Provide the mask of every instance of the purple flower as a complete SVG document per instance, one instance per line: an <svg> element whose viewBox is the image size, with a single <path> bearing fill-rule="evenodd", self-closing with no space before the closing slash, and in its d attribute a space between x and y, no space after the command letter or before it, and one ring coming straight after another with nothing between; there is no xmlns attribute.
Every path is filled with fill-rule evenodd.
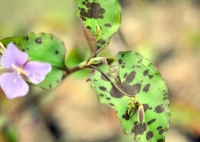
<svg viewBox="0 0 200 142"><path fill-rule="evenodd" d="M3 55L2 56L0 61L0 65L3 69L5 72L0 77L0 85L2 89L6 95L8 99L12 99L18 97L23 96L27 94L29 90L29 87L26 81L32 82L34 84L38 84L42 82L45 78L45 77L51 70L52 69L51 64L34 61L29 61L28 58L28 54L19 50L13 43L9 43L11 44L8 44L7 49Z"/></svg>

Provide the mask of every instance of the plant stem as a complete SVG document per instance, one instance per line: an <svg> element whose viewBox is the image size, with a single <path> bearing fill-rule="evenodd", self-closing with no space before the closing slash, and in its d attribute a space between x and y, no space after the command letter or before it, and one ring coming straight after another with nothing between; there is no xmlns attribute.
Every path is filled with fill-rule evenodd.
<svg viewBox="0 0 200 142"><path fill-rule="evenodd" d="M65 70L67 74L65 75L68 75L75 72L88 67L91 65L95 65L99 64L106 61L104 61L105 59L105 57L93 57L95 58L91 58L87 60L82 62L79 64L71 68L65 67Z"/></svg>
<svg viewBox="0 0 200 142"><path fill-rule="evenodd" d="M130 95L123 91L121 87L114 82L110 77L110 76L103 72L102 70L95 66L96 65L102 63L102 62L104 58L102 57L97 57L95 58L91 58L90 60L84 61L77 65L71 68L67 68L66 66L66 74L64 74L63 78L64 78L70 74L85 68L88 68L93 69L98 71L108 79L113 85L116 89L117 89L123 94L130 97L135 98L135 96Z"/></svg>
<svg viewBox="0 0 200 142"><path fill-rule="evenodd" d="M110 75L108 75L102 71L102 70L97 67L93 65L91 65L87 67L90 68L94 69L98 71L108 79L113 85L113 86L123 94L130 97L135 98L135 96L128 94L122 90L122 88L114 82L113 81L109 76Z"/></svg>
<svg viewBox="0 0 200 142"><path fill-rule="evenodd" d="M82 69L86 68L86 65L87 61L84 61L79 64L71 68L67 68L67 66L65 70L67 74L67 75L71 74Z"/></svg>

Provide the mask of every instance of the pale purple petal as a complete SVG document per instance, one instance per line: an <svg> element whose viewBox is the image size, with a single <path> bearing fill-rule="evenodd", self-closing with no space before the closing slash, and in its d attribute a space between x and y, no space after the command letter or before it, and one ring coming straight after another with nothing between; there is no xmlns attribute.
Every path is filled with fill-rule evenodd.
<svg viewBox="0 0 200 142"><path fill-rule="evenodd" d="M8 99L12 99L14 98L23 96L27 94L29 89L29 87L25 81L24 81L22 77L17 74L17 72L13 72L11 73L3 73L0 77L0 85L1 87Z"/></svg>
<svg viewBox="0 0 200 142"><path fill-rule="evenodd" d="M2 55L0 63L2 67L6 69L10 69L12 68L12 64L13 64L19 67L25 63L26 61L27 63L28 58L28 54L24 52L23 52L17 48L15 44L11 43L9 43L7 47L6 52Z"/></svg>
<svg viewBox="0 0 200 142"><path fill-rule="evenodd" d="M45 77L51 70L52 69L51 64L39 62L34 61L31 61L27 62L24 68L22 69L28 73L27 77L32 83L37 84L42 82L45 78Z"/></svg>

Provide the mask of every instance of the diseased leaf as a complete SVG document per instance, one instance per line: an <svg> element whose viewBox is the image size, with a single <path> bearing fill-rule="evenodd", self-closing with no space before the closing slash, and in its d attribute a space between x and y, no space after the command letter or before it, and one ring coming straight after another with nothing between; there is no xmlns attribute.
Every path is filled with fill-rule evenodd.
<svg viewBox="0 0 200 142"><path fill-rule="evenodd" d="M120 25L121 19L121 9L118 0L76 0L78 6L78 10L76 14L76 15L81 18L82 22L85 26L83 26L83 29L86 36L86 38L93 53L90 54L94 55L97 54L93 52L97 49L97 50L108 45L109 41L112 36L118 29ZM92 39L96 39L97 45L95 49L95 43ZM91 34L88 30L89 30L93 33L93 37Z"/></svg>
<svg viewBox="0 0 200 142"><path fill-rule="evenodd" d="M99 70L93 70L90 75L90 79L92 82L92 88L97 92L100 102L104 103L112 107L116 111L117 115L121 122L125 134L133 134L133 137L136 142L164 142L165 138L169 125L169 115L170 117L169 108L168 91L166 86L160 75L157 70L148 60L144 58L140 55L134 52L119 52L116 56L120 66L119 77L120 75L121 84L117 85L108 77L109 69L107 65L103 64L98 65ZM102 71L103 73L99 72Z"/></svg>
<svg viewBox="0 0 200 142"><path fill-rule="evenodd" d="M84 34L90 48L90 58L93 57L95 57L97 53L97 41L96 36L92 33L90 29L86 28L83 22L81 21L82 26Z"/></svg>
<svg viewBox="0 0 200 142"><path fill-rule="evenodd" d="M50 34L41 33L39 34L30 33L19 36L7 38L0 40L5 47L11 42L12 42L21 50L28 53L29 57L29 60L44 62L49 63L52 65L52 69L50 73L46 76L45 80L39 84L35 85L45 89L52 89L56 87L60 82L62 78L63 74L63 70L65 67L64 61L65 55L66 50L64 44L61 40L54 36Z"/></svg>
<svg viewBox="0 0 200 142"><path fill-rule="evenodd" d="M120 84L121 82L119 76L119 71L120 69L119 64L116 58L112 57L108 57L110 58L107 58L107 63L109 67L109 76L113 81L114 82L116 83L114 84Z"/></svg>

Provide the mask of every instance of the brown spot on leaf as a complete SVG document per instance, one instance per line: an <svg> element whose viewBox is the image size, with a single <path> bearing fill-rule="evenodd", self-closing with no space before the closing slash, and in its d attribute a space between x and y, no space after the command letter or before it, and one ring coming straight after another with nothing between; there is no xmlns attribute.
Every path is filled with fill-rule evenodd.
<svg viewBox="0 0 200 142"><path fill-rule="evenodd" d="M87 0L85 4L87 8L87 12L84 8L80 8L80 15L83 20L86 20L86 18L103 19L104 18L103 14L105 13L105 9L101 7L101 5L99 3L95 2L89 2Z"/></svg>
<svg viewBox="0 0 200 142"><path fill-rule="evenodd" d="M149 70L145 70L143 73L144 76L148 75Z"/></svg>
<svg viewBox="0 0 200 142"><path fill-rule="evenodd" d="M129 76L127 76L125 81L128 83L130 83L134 80L136 72L134 71L133 71L129 74L127 75Z"/></svg>
<svg viewBox="0 0 200 142"><path fill-rule="evenodd" d="M148 92L150 87L150 84L146 84L144 88L143 89L144 92Z"/></svg>
<svg viewBox="0 0 200 142"><path fill-rule="evenodd" d="M105 27L110 27L108 28L112 27L112 25L108 23L104 24Z"/></svg>
<svg viewBox="0 0 200 142"><path fill-rule="evenodd" d="M159 130L159 134L162 135L165 131L166 130L163 129Z"/></svg>
<svg viewBox="0 0 200 142"><path fill-rule="evenodd" d="M122 59L118 59L119 64L122 64Z"/></svg>
<svg viewBox="0 0 200 142"><path fill-rule="evenodd" d="M127 94L131 96L133 96L140 92L141 86L141 84L139 83L133 84L135 85L130 85L130 84L124 81L121 85L122 86L118 86L121 90ZM111 96L115 97L116 98L120 98L125 95L123 94L125 93L122 93L119 89L114 86L113 86L110 92ZM133 78L132 76L131 78Z"/></svg>
<svg viewBox="0 0 200 142"><path fill-rule="evenodd" d="M163 95L164 97L168 96L168 93L164 93Z"/></svg>
<svg viewBox="0 0 200 142"><path fill-rule="evenodd" d="M150 131L146 133L146 139L149 140L153 137L153 133L154 132Z"/></svg>
<svg viewBox="0 0 200 142"><path fill-rule="evenodd" d="M122 115L122 118L126 120L130 120L129 119L128 109L125 114Z"/></svg>
<svg viewBox="0 0 200 142"><path fill-rule="evenodd" d="M159 126L155 129L159 130L162 129L162 126Z"/></svg>
<svg viewBox="0 0 200 142"><path fill-rule="evenodd" d="M148 75L149 70L145 70L143 73L144 76L148 76L149 80L150 79L154 76L149 74Z"/></svg>
<svg viewBox="0 0 200 142"><path fill-rule="evenodd" d="M131 85L125 82L123 82L122 85L123 91L130 95L134 96L135 95L140 91L141 85L142 84L138 83L133 85Z"/></svg>
<svg viewBox="0 0 200 142"><path fill-rule="evenodd" d="M27 34L24 38L27 42L29 38Z"/></svg>
<svg viewBox="0 0 200 142"><path fill-rule="evenodd" d="M135 67L140 69L141 66L137 65Z"/></svg>
<svg viewBox="0 0 200 142"><path fill-rule="evenodd" d="M99 95L102 97L104 97L104 95L102 94Z"/></svg>
<svg viewBox="0 0 200 142"><path fill-rule="evenodd" d="M149 105L147 104L143 104L144 110L145 113L149 108Z"/></svg>
<svg viewBox="0 0 200 142"><path fill-rule="evenodd" d="M154 75L148 75L148 76L150 80L153 76Z"/></svg>
<svg viewBox="0 0 200 142"><path fill-rule="evenodd" d="M119 98L123 97L125 95L119 91L114 85L111 89L110 93L112 97Z"/></svg>
<svg viewBox="0 0 200 142"><path fill-rule="evenodd" d="M157 113L161 113L166 109L162 106L164 105L159 105L155 108L155 112Z"/></svg>
<svg viewBox="0 0 200 142"><path fill-rule="evenodd" d="M169 99L168 97L164 97L163 100L163 101Z"/></svg>
<svg viewBox="0 0 200 142"><path fill-rule="evenodd" d="M103 91L106 91L108 89L106 87L102 86L100 86L99 89Z"/></svg>
<svg viewBox="0 0 200 142"><path fill-rule="evenodd" d="M141 85L142 84L139 83L132 85L133 90L132 94L134 94L134 95L138 93L140 91Z"/></svg>
<svg viewBox="0 0 200 142"><path fill-rule="evenodd" d="M156 119L157 118L153 119L147 122L147 125L149 125L156 121Z"/></svg>
<svg viewBox="0 0 200 142"><path fill-rule="evenodd" d="M55 54L59 54L59 51L57 50L56 49Z"/></svg>
<svg viewBox="0 0 200 142"><path fill-rule="evenodd" d="M41 38L36 38L35 41L37 44L41 44L42 42Z"/></svg>
<svg viewBox="0 0 200 142"><path fill-rule="evenodd" d="M110 103L108 104L113 107L114 107L114 104Z"/></svg>
<svg viewBox="0 0 200 142"><path fill-rule="evenodd" d="M91 30L91 28L92 27L88 26L86 28Z"/></svg>
<svg viewBox="0 0 200 142"><path fill-rule="evenodd" d="M127 76L127 73L125 73L123 77L124 78L128 77Z"/></svg>
<svg viewBox="0 0 200 142"><path fill-rule="evenodd" d="M107 100L111 100L111 98L107 97L106 98Z"/></svg>
<svg viewBox="0 0 200 142"><path fill-rule="evenodd" d="M137 121L136 125L134 125L133 129L130 131L133 133L135 133L135 135L139 135L143 134L146 130L146 126L147 126L145 123L141 124L143 123L138 123Z"/></svg>
<svg viewBox="0 0 200 142"><path fill-rule="evenodd" d="M156 141L158 142L164 142L164 140L163 139L159 139L159 140Z"/></svg>

